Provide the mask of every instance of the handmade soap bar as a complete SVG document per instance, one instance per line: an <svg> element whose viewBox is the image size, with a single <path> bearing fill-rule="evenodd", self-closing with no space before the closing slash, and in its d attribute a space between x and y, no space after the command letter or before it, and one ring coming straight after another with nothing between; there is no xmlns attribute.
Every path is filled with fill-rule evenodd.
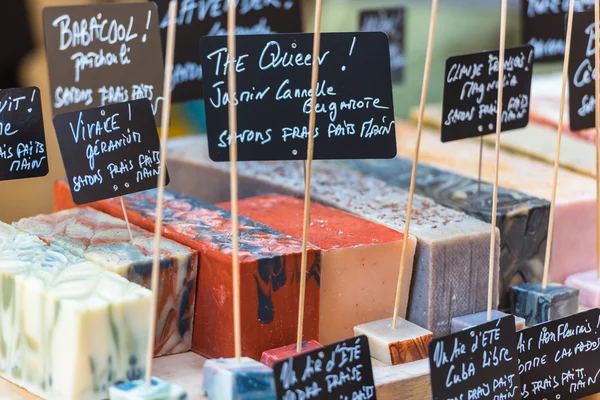
<svg viewBox="0 0 600 400"><path fill-rule="evenodd" d="M562 283L569 274L593 269L596 265L596 226L595 222L596 206L595 180L561 169L558 180L554 236L549 280ZM553 167L542 162L508 152L503 152L500 159L499 184L507 189L523 192L531 196L547 200L551 199L553 174ZM478 179L479 142L467 140L446 143L440 143L439 131L425 130L422 136L420 162ZM412 157L416 135L416 128L410 124L397 123L399 153L408 158ZM483 148L482 176L485 181L493 181L495 153L493 149ZM503 139L514 134L521 135L516 132L503 135ZM511 244L518 248L519 244Z"/></svg>
<svg viewBox="0 0 600 400"><path fill-rule="evenodd" d="M509 289L511 285L527 282L539 282L542 278L550 203L528 195L500 187L498 194L497 226L501 236L500 275L499 288L500 296L499 309L509 310ZM486 222L491 222L492 216L491 207L493 196L493 185L483 182L479 186L477 180L465 177L420 163L417 175L416 192L431 199L444 206L458 210ZM347 166L401 188L410 188L412 160L396 158L392 160L354 160L343 162Z"/></svg>
<svg viewBox="0 0 600 400"><path fill-rule="evenodd" d="M298 348L296 344L294 344L266 351L262 354L260 362L266 366L271 367L278 362L294 356L299 354L309 352L319 348L323 347L321 344L315 341L308 341L302 343L302 348L299 352L297 349Z"/></svg>
<svg viewBox="0 0 600 400"><path fill-rule="evenodd" d="M431 332L401 318L397 319L397 324L395 329L392 328L392 318L380 320L357 326L354 328L355 336L365 335L368 337L370 350L373 357L389 365L397 365L417 361L428 357L428 346L433 337Z"/></svg>
<svg viewBox="0 0 600 400"><path fill-rule="evenodd" d="M208 360L204 365L203 374L204 372L203 387L204 391L210 400L276 400L274 379L272 369L256 361L244 356L239 364L235 359L216 359Z"/></svg>
<svg viewBox="0 0 600 400"><path fill-rule="evenodd" d="M72 400L108 398L109 387L117 382L138 379L144 375L151 299L150 291L94 264L75 256L58 247L48 246L37 237L0 223L0 278L2 282L0 338L0 376L43 398Z"/></svg>
<svg viewBox="0 0 600 400"><path fill-rule="evenodd" d="M599 273L597 269L587 271L571 275L566 280L565 284L568 286L579 290L579 304L587 307L594 308L600 307L600 284Z"/></svg>
<svg viewBox="0 0 600 400"><path fill-rule="evenodd" d="M150 386L148 386L145 379L140 379L133 381L118 384L110 388L110 400L188 400L187 392L181 387L167 382L158 378L152 377Z"/></svg>
<svg viewBox="0 0 600 400"><path fill-rule="evenodd" d="M393 312L403 238L403 234L386 227L332 208L312 203L310 212L311 222L309 233L309 242L321 249L321 272L320 281L321 293L319 342L325 345L344 340L353 335L353 329L356 325L391 316ZM239 201L238 206L240 214L297 238L302 238L304 201L298 199L279 195L268 195ZM411 234L408 239L406 258L406 272L403 285L400 316L405 318L416 244L416 239ZM219 206L229 209L230 205L226 203Z"/></svg>
<svg viewBox="0 0 600 400"><path fill-rule="evenodd" d="M247 218L240 218L241 308L243 336L243 354L258 360L264 351L296 342L299 288L298 274L300 270L302 242ZM231 214L225 210L166 190L164 205L164 236L198 251L200 256L192 346L195 352L210 358L234 356L233 326L231 234ZM305 340L318 340L320 291L319 284L321 268L319 254L312 246L308 253L308 263L304 328ZM150 231L154 230L156 199L156 191L147 191L123 197L130 222ZM112 216L123 218L122 209L118 198L92 204Z"/></svg>
<svg viewBox="0 0 600 400"><path fill-rule="evenodd" d="M491 319L488 320L487 311L483 312L460 317L457 317L452 320L452 333L454 333L477 326L485 323L503 318L509 315L500 311L492 310ZM526 327L524 318L519 317L515 317L515 326L517 331L524 329Z"/></svg>
<svg viewBox="0 0 600 400"><path fill-rule="evenodd" d="M432 331L437 335L450 333L450 318L481 311L486 305L491 226L460 212L448 209L420 196L416 196L411 231L418 240L414 267L408 316L409 320ZM403 231L408 194L405 190L393 187L383 182L343 168L332 162L315 162L314 167L311 192L314 200L373 221L399 231ZM187 138L171 140L170 145L170 167L171 187L178 190L183 188L194 197L216 199L218 194L228 194L228 163L212 163L208 157L206 139L200 136ZM257 193L270 193L289 194L300 197L304 194L303 170L301 163L281 162L247 162L239 169L240 187L240 198L248 197ZM218 186L210 188L196 180L196 177L213 180ZM230 200L225 196L217 200L224 201Z"/></svg>
<svg viewBox="0 0 600 400"><path fill-rule="evenodd" d="M527 326L533 326L542 323L566 317L578 312L578 290L564 285L549 283L547 287L543 288L542 284L536 283L529 283L513 286L511 289L512 314L524 318Z"/></svg>
<svg viewBox="0 0 600 400"><path fill-rule="evenodd" d="M20 229L36 235L46 242L61 247L106 269L117 273L140 285L150 287L153 256L154 238L152 233L132 225L133 244L131 243L125 221L90 208L77 208L53 214L34 217L20 220L15 226ZM161 263L159 283L155 355L158 356L188 351L191 349L198 260L197 252L165 238L161 243Z"/></svg>

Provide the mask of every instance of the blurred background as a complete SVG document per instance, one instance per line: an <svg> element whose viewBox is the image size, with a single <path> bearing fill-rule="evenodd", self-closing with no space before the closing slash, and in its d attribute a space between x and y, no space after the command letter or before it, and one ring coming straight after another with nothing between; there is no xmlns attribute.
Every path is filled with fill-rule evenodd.
<svg viewBox="0 0 600 400"><path fill-rule="evenodd" d="M1 0L0 7L1 56L0 61L0 89L21 86L37 86L42 90L46 132L51 173L46 177L16 181L0 182L0 220L10 223L23 217L52 211L52 184L54 180L64 178L64 170L51 120L51 112L48 81L43 44L42 19L42 8L49 6L102 3L131 2L137 0ZM422 81L430 13L430 0L323 0L323 32L358 30L360 10L390 6L407 6L405 41L407 62L404 81L394 87L395 110L399 118L406 118L411 108L418 105ZM429 95L429 102L440 102L442 94L443 72L446 58L455 55L497 48L499 38L500 0L440 0L436 39ZM202 132L204 114L202 101L174 106L171 137ZM509 0L508 33L507 42L508 46L520 44L520 25L519 0ZM302 0L305 31L312 31L314 0ZM560 65L536 65L536 73L560 69Z"/></svg>

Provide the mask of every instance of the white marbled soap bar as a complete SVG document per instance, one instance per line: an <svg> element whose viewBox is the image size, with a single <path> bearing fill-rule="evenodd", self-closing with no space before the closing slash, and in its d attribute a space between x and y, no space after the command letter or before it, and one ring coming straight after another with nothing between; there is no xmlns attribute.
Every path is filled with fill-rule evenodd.
<svg viewBox="0 0 600 400"><path fill-rule="evenodd" d="M45 399L82 400L107 398L109 387L116 382L134 380L142 376L145 369L151 292L117 275L54 246L48 246L38 238L0 222L0 302L0 376Z"/></svg>

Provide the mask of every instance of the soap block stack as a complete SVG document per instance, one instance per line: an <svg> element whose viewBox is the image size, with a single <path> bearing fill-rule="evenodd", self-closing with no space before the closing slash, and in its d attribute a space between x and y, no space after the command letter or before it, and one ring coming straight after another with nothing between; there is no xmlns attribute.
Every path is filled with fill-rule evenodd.
<svg viewBox="0 0 600 400"><path fill-rule="evenodd" d="M499 228L501 239L500 274L499 286L500 298L499 309L509 311L509 286L526 282L540 282L542 278L550 206L549 202L512 190L500 187L498 193L497 227ZM477 180L465 177L427 165L420 164L417 172L416 185L416 193L430 198L447 207L458 210L486 222L491 222L492 217L491 208L493 196L493 185L482 181L480 186ZM409 188L412 169L412 161L400 158L389 160L354 160L343 162L347 166L401 188Z"/></svg>
<svg viewBox="0 0 600 400"><path fill-rule="evenodd" d="M311 224L309 234L310 243L321 249L321 267L320 282L321 293L319 342L324 345L340 341L353 336L353 329L356 325L387 317L392 316L402 247L405 235L389 228L313 202L310 211ZM268 195L238 201L238 209L240 214L297 238L303 238L303 225L304 201L294 198L278 195ZM400 316L405 318L416 244L416 239L411 235L407 238L406 269L405 279L402 286L402 295ZM229 209L231 204L225 203L218 206Z"/></svg>
<svg viewBox="0 0 600 400"><path fill-rule="evenodd" d="M302 244L300 240L283 234L271 228L242 217L240 221L240 240L239 245L241 292L242 340L243 354L258 360L263 351L293 343L296 339ZM234 355L233 321L231 214L226 210L166 190L164 205L164 236L197 251L200 256L192 350L206 357L230 357ZM308 250L308 259L304 329L306 340L318 339L321 265L318 250L312 247ZM156 203L156 190L124 196L124 200L130 222L150 231L154 230ZM122 209L118 198L92 204L101 210L118 218L123 218ZM65 182L58 182L56 188L63 191L63 198L67 198L68 188Z"/></svg>
<svg viewBox="0 0 600 400"><path fill-rule="evenodd" d="M15 226L20 229L38 236L47 243L61 247L75 255L85 259L143 286L150 288L153 257L154 238L152 233L131 225L133 239L131 243L125 221L90 208L77 208L49 215L39 215L35 217L20 220ZM197 252L170 240L166 239L161 241L160 265L155 353L156 356L185 352L191 349L198 261Z"/></svg>
<svg viewBox="0 0 600 400"><path fill-rule="evenodd" d="M11 226L0 223L0 279L2 283L0 338L0 376L43 398L78 399L104 399L108 397L109 387L119 381L127 381L141 378L145 370L151 292L118 275L54 246L49 246L35 236L22 232Z"/></svg>

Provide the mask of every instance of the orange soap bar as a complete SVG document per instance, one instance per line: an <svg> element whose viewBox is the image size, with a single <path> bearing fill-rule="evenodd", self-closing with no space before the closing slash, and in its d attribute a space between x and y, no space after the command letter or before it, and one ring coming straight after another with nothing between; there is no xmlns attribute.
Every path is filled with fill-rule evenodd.
<svg viewBox="0 0 600 400"><path fill-rule="evenodd" d="M301 260L301 241L246 218L240 217L240 260L242 347L244 355L258 360L264 351L288 345L296 341ZM200 355L211 358L234 357L231 231L231 214L226 210L166 190L164 202L164 236L198 251L199 263L196 301L192 343L192 350ZM319 335L320 269L319 252L311 246L308 253L304 332L304 340L317 340ZM156 190L125 196L124 200L130 222L153 232L155 219ZM55 208L60 209L72 207L68 185L63 180L55 184ZM111 199L88 205L116 217L123 217L119 199Z"/></svg>
<svg viewBox="0 0 600 400"><path fill-rule="evenodd" d="M323 347L321 344L312 340L310 341L302 343L302 349L299 351L297 351L297 345L295 344L290 345L266 351L262 355L260 361L263 364L269 367L271 367L278 362L300 354L309 352Z"/></svg>
<svg viewBox="0 0 600 400"><path fill-rule="evenodd" d="M321 249L321 282L320 331L319 342L326 345L352 337L354 326L389 317L393 314L395 296L402 246L404 235L394 230L332 208L317 204L311 203L309 238L310 243ZM237 203L240 214L293 237L302 238L304 202L295 198L279 195L269 195L241 200ZM406 271L403 284L400 316L405 317L416 246L416 239L411 235L408 239L405 267ZM229 203L222 203L219 207L230 208Z"/></svg>

